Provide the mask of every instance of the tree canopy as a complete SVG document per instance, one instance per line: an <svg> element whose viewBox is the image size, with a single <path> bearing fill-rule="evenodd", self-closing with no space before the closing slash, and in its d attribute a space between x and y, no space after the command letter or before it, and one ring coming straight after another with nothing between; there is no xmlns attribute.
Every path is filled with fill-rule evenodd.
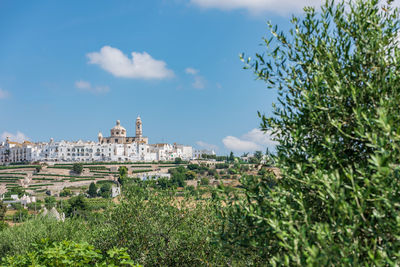
<svg viewBox="0 0 400 267"><path fill-rule="evenodd" d="M249 253L256 251L255 261L268 260L271 264L304 265L336 265L340 264L359 265L378 265L400 263L400 243L399 239L400 203L399 163L400 157L400 84L399 11L391 6L391 2L384 6L376 0L363 1L359 0L350 3L327 1L318 12L311 8L306 8L304 16L291 18L292 28L286 33L278 30L277 26L270 25L270 34L264 39L265 53L256 55L256 60L246 59L246 67L254 70L257 78L265 82L267 87L279 91L278 103L274 107L274 115L270 117L260 114L262 130L273 130L277 142L275 161L281 172L279 180L269 175L262 177L244 177L242 181L247 197L230 202L221 236L228 246L239 246Z"/></svg>

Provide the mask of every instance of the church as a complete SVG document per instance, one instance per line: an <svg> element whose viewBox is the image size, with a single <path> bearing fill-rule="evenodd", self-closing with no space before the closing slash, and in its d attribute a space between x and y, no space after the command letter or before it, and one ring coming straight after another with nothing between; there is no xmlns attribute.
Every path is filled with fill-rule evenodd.
<svg viewBox="0 0 400 267"><path fill-rule="evenodd" d="M131 144L135 142L138 143L144 144L148 144L148 139L147 137L143 137L142 126L142 122L140 116L138 116L136 120L136 126L135 124L136 132L136 136L134 137L126 137L127 133L126 129L122 126L121 125L119 120L116 121L116 125L110 130L110 137L103 137L102 133L100 132L99 131L98 138L98 142L102 144Z"/></svg>

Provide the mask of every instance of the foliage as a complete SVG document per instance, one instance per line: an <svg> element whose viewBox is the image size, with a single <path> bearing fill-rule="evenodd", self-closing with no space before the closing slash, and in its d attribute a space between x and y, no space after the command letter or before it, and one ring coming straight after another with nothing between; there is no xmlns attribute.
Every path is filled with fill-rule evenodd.
<svg viewBox="0 0 400 267"><path fill-rule="evenodd" d="M18 212L14 213L13 218L13 222L17 222L20 223L26 221L29 217L28 210L22 208L18 210L16 211Z"/></svg>
<svg viewBox="0 0 400 267"><path fill-rule="evenodd" d="M127 167L123 166L122 166L118 168L118 174L119 172L118 181L122 186L126 181L128 173L128 171Z"/></svg>
<svg viewBox="0 0 400 267"><path fill-rule="evenodd" d="M174 162L175 164L179 164L183 163L183 160L182 159L178 157L179 158L175 158Z"/></svg>
<svg viewBox="0 0 400 267"><path fill-rule="evenodd" d="M104 198L110 198L112 193L111 190L112 190L111 187L112 187L110 183L106 183L102 185L99 191L99 195Z"/></svg>
<svg viewBox="0 0 400 267"><path fill-rule="evenodd" d="M0 232L8 227L8 224L4 221L0 221Z"/></svg>
<svg viewBox="0 0 400 267"><path fill-rule="evenodd" d="M87 216L87 212L89 211L89 206L87 200L83 195L79 195L79 196L72 197L68 200L67 205L64 206L63 209L64 212L67 217L74 217L78 216L79 217L83 217Z"/></svg>
<svg viewBox="0 0 400 267"><path fill-rule="evenodd" d="M59 222L51 218L38 216L36 219L29 220L20 225L7 228L0 232L0 256L11 255L24 254L34 249L33 248L34 244L40 242L41 239L46 238L52 242L66 240L73 240L78 242L83 241L88 241L89 236L89 224L85 224L79 220L66 219L65 222Z"/></svg>
<svg viewBox="0 0 400 267"><path fill-rule="evenodd" d="M90 198L91 196L92 198L97 196L97 187L95 183L93 182L91 183L90 184L87 192Z"/></svg>
<svg viewBox="0 0 400 267"><path fill-rule="evenodd" d="M200 183L200 185L209 185L210 180L206 177L202 177L204 178L201 178Z"/></svg>
<svg viewBox="0 0 400 267"><path fill-rule="evenodd" d="M72 196L72 192L71 189L67 188L65 188L60 192L59 196L60 194L60 197L63 197Z"/></svg>
<svg viewBox="0 0 400 267"><path fill-rule="evenodd" d="M2 200L0 200L0 222L4 221L6 210L7 212L7 205L5 203L4 204Z"/></svg>
<svg viewBox="0 0 400 267"><path fill-rule="evenodd" d="M251 164L260 164L263 158L263 155L261 151L255 151L255 152L253 156L253 157L250 158L249 161Z"/></svg>
<svg viewBox="0 0 400 267"><path fill-rule="evenodd" d="M192 180L196 179L196 173L192 171L187 171L185 174L185 179L188 180Z"/></svg>
<svg viewBox="0 0 400 267"><path fill-rule="evenodd" d="M281 170L281 178L275 180L269 176L247 178L243 182L245 197L227 195L227 207L221 213L224 223L220 236L233 258L241 253L257 265L311 265L328 266L344 265L367 266L398 265L400 261L400 226L400 182L400 109L400 82L399 13L390 6L383 7L375 0L358 0L347 3L328 1L318 14L311 8L306 8L304 17L292 19L293 26L288 37L271 25L271 36L265 39L266 53L248 62L259 78L265 81L268 87L278 89L280 106L275 106L274 116L270 118L261 115L263 129L273 131L279 143L276 149L276 166Z"/></svg>
<svg viewBox="0 0 400 267"><path fill-rule="evenodd" d="M53 196L49 196L44 198L45 206L48 210L49 210L54 207L55 207L57 202L55 197Z"/></svg>
<svg viewBox="0 0 400 267"><path fill-rule="evenodd" d="M72 169L75 173L80 174L83 172L83 165L80 163L74 163L72 167Z"/></svg>
<svg viewBox="0 0 400 267"><path fill-rule="evenodd" d="M208 239L208 232L217 224L211 206L197 202L195 206L189 199L179 202L175 199L173 191L163 190L162 191L135 186L125 187L124 196L121 203L106 213L106 220L94 235L95 239L92 244L104 251L116 245L127 248L128 253L134 261L147 266L184 266L215 265L222 264L218 255L219 251Z"/></svg>
<svg viewBox="0 0 400 267"><path fill-rule="evenodd" d="M195 170L199 168L201 166L197 164L188 164L187 167L187 169L191 170Z"/></svg>
<svg viewBox="0 0 400 267"><path fill-rule="evenodd" d="M26 194L25 190L21 187L19 186L15 186L17 187L12 187L5 195L5 196L18 195L19 199L20 198L25 194Z"/></svg>
<svg viewBox="0 0 400 267"><path fill-rule="evenodd" d="M235 161L235 157L233 152L231 151L228 159L230 162L234 162Z"/></svg>
<svg viewBox="0 0 400 267"><path fill-rule="evenodd" d="M51 243L47 240L43 240L34 246L34 250L22 255L4 257L0 265L9 266L19 266L23 267L34 266L60 266L58 267L67 266L136 266L130 258L125 249L114 248L107 251L106 255L102 255L100 251L95 249L93 246L85 242L78 243L71 241L63 240L65 241Z"/></svg>
<svg viewBox="0 0 400 267"><path fill-rule="evenodd" d="M215 166L216 169L225 169L229 168L229 164L225 163L217 163Z"/></svg>

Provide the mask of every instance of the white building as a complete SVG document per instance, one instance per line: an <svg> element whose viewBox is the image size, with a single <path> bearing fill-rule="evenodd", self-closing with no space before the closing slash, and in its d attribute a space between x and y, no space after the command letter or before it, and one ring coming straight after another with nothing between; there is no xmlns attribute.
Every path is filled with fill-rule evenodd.
<svg viewBox="0 0 400 267"><path fill-rule="evenodd" d="M45 162L81 162L104 161L116 161L120 162L125 161L169 161L178 158L185 160L190 160L193 156L193 151L192 147L175 144L148 144L148 138L142 136L142 122L139 116L136 121L136 137L127 137L125 128L117 121L116 126L112 128L110 137L105 137L99 132L97 142L89 141L84 142L80 140L76 142L63 141L55 142L52 138L50 142L42 143L32 143L26 140L23 143L11 142L8 137L5 142L0 143L0 164L20 162L32 162L36 161Z"/></svg>

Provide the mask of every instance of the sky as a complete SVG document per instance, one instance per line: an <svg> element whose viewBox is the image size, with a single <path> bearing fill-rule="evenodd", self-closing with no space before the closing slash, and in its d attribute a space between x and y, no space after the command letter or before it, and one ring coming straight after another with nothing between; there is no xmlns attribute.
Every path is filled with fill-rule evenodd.
<svg viewBox="0 0 400 267"><path fill-rule="evenodd" d="M42 0L32 1L12 0L0 0L0 142L8 136L15 141L29 140L33 141L64 140L96 140L100 130L105 137L118 119L127 130L129 136L133 136L136 117L141 115L144 135L149 137L149 143L177 143L194 146L199 149L213 149L219 154L251 152L273 147L274 143L268 135L259 130L260 121L256 111L272 116L272 103L276 101L276 91L266 88L264 82L256 80L251 70L244 70L238 54L254 56L256 52L263 52L262 39L267 33L267 20L283 29L288 29L291 13L299 14L304 5L319 5L321 1L315 0L117 0L60 1Z"/></svg>

